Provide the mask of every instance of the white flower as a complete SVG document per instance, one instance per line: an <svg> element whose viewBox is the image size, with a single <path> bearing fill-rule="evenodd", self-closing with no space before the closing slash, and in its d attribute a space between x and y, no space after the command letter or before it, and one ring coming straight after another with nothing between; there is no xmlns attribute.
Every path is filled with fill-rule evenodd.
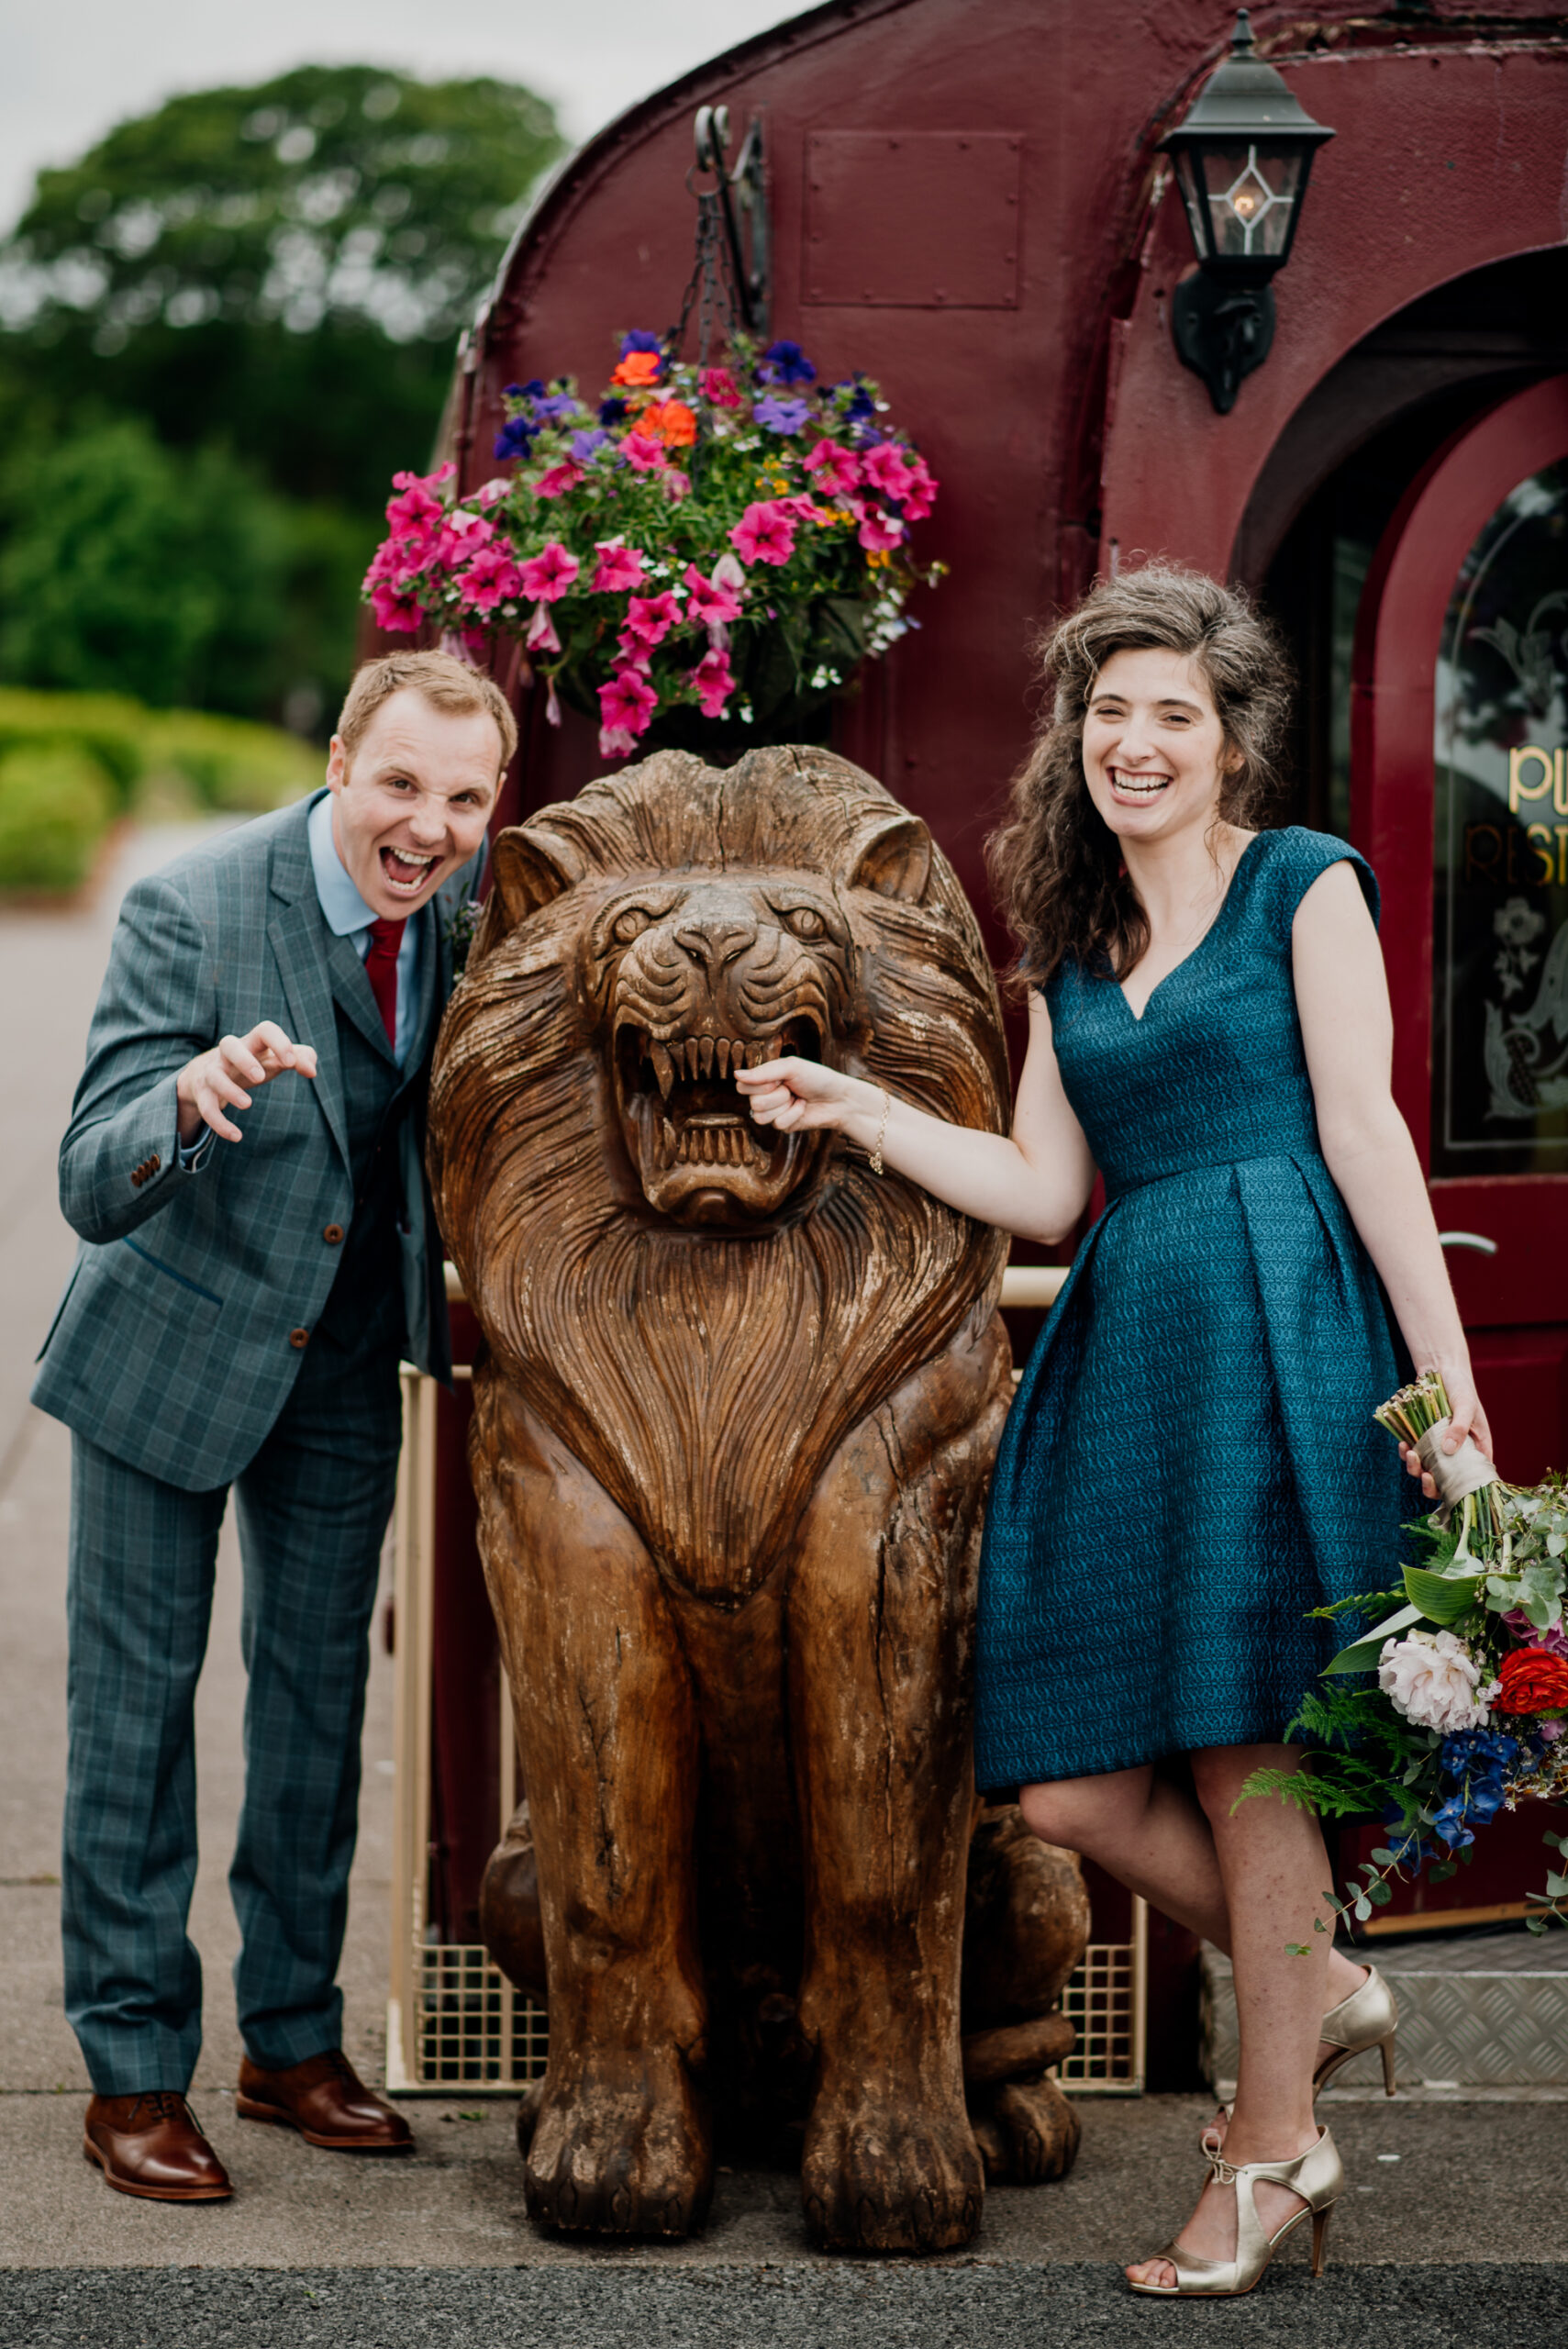
<svg viewBox="0 0 1568 2349"><path fill-rule="evenodd" d="M1521 946L1529 944L1546 928L1546 917L1521 896L1515 896L1494 914L1494 932L1506 945Z"/></svg>
<svg viewBox="0 0 1568 2349"><path fill-rule="evenodd" d="M1378 1685L1400 1714L1416 1725L1448 1733L1486 1726L1490 1700L1500 1692L1499 1681L1481 1686L1484 1668L1454 1633L1443 1630L1435 1633L1416 1631L1402 1639L1386 1641L1380 1654Z"/></svg>

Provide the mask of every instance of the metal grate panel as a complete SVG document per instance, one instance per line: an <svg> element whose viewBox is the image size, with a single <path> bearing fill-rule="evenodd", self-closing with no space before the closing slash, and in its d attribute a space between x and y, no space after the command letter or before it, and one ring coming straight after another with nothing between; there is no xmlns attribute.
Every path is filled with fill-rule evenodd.
<svg viewBox="0 0 1568 2349"><path fill-rule="evenodd" d="M1090 1943L1063 1992L1061 2009L1077 2029L1077 2044L1073 2055L1057 2067L1056 2076L1064 2088L1093 2092L1139 2092L1143 2067L1140 2049L1138 1944L1134 1943Z"/></svg>
<svg viewBox="0 0 1568 2349"><path fill-rule="evenodd" d="M515 1990L481 1944L426 1944L417 1955L417 2004L414 2037L414 2086L469 2090L518 2088L544 2074L548 2053L548 2022L544 2009Z"/></svg>

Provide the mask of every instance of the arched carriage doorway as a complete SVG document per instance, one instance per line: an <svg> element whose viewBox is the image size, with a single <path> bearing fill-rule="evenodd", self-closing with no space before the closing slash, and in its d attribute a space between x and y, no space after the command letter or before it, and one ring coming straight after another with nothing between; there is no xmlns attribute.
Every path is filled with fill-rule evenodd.
<svg viewBox="0 0 1568 2349"><path fill-rule="evenodd" d="M1293 421L1260 479L1238 542L1238 562L1291 635L1303 682L1296 751L1296 819L1350 837L1374 863L1384 892L1383 936L1396 1019L1396 1089L1425 1165L1505 1475L1528 1481L1568 1456L1568 379L1562 328L1568 255L1528 254L1442 288L1348 356ZM1529 1809L1498 1826L1470 1870L1398 1898L1379 1922L1407 1930L1414 1911L1448 1922L1518 1913L1540 1876L1541 1819Z"/></svg>

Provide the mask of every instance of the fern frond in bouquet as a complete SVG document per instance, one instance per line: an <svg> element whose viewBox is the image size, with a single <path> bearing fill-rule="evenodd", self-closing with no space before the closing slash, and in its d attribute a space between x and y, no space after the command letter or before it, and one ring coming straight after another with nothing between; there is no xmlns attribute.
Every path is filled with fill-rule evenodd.
<svg viewBox="0 0 1568 2349"><path fill-rule="evenodd" d="M1439 1508L1411 1530L1424 1554L1404 1571L1402 1587L1314 1610L1321 1619L1366 1614L1392 1598L1394 1609L1330 1661L1318 1687L1305 1696L1286 1734L1308 1749L1298 1772L1255 1772L1242 1795L1273 1794L1325 1817L1381 1816L1390 1834L1362 1868L1362 1881L1346 1904L1362 1922L1391 1899L1390 1878L1427 1872L1437 1882L1471 1856L1477 1830L1522 1800L1568 1800L1568 1636L1563 1619L1568 1567L1568 1479L1556 1471L1529 1489L1507 1485L1467 1437L1451 1456L1441 1449L1451 1413L1440 1375L1429 1372L1389 1399L1373 1416L1396 1441L1414 1449L1439 1489ZM1527 1922L1539 1932L1552 1920L1568 1924L1568 1869L1552 1869ZM1545 1842L1568 1858L1568 1837L1549 1831ZM1374 1687L1357 1679L1375 1672Z"/></svg>

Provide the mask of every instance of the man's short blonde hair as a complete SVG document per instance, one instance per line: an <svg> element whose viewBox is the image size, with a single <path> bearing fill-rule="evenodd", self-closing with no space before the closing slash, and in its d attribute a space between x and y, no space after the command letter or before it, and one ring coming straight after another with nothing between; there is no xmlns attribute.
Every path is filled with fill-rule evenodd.
<svg viewBox="0 0 1568 2349"><path fill-rule="evenodd" d="M493 679L449 654L435 651L406 651L382 655L362 664L355 674L335 728L348 755L351 756L375 711L395 694L406 688L417 692L432 707L456 715L487 713L497 726L502 746L500 774L509 765L517 746L517 726L508 701Z"/></svg>

